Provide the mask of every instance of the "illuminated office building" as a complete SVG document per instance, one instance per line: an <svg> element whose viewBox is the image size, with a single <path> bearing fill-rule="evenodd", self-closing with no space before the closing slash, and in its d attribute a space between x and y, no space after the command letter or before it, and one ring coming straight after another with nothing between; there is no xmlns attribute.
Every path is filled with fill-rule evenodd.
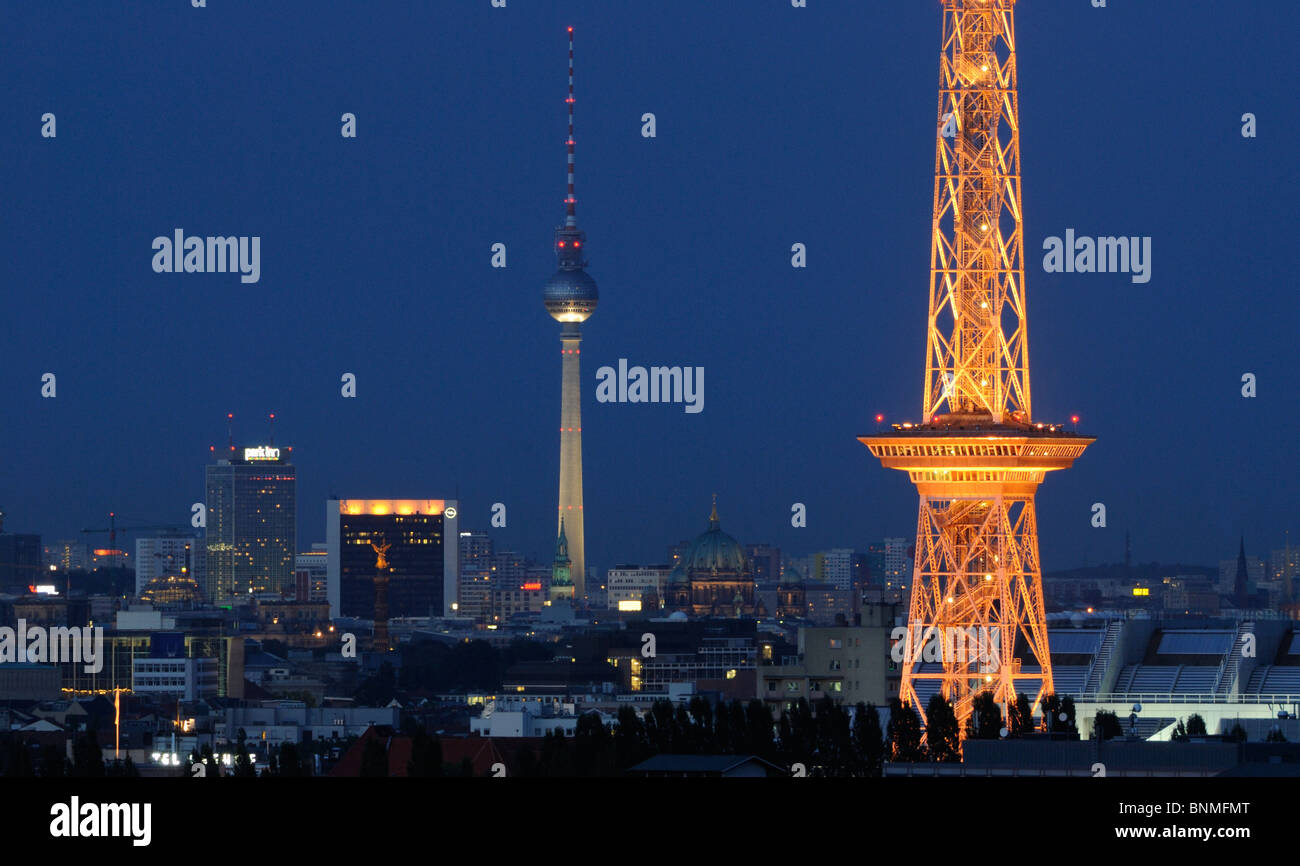
<svg viewBox="0 0 1300 866"><path fill-rule="evenodd" d="M206 572L202 587L208 600L221 606L254 593L289 593L295 584L296 526L296 472L288 460L292 449L263 446L232 448L206 470L207 507Z"/></svg>
<svg viewBox="0 0 1300 866"><path fill-rule="evenodd" d="M326 513L327 529L328 592L331 616L375 617L375 552L371 543L392 545L385 554L389 565L388 617L452 616L458 600L459 559L458 504L453 500L417 499L346 499L327 501Z"/></svg>

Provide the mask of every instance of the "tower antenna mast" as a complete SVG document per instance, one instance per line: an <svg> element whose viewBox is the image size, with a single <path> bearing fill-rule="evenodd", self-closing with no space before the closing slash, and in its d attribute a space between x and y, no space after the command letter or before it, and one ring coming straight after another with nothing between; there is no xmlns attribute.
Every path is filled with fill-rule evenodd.
<svg viewBox="0 0 1300 866"><path fill-rule="evenodd" d="M555 230L556 271L544 287L543 300L547 311L561 326L562 369L559 488L557 522L557 541L563 529L571 564L575 603L582 604L585 592L585 528L583 498L580 345L583 336L581 326L595 310L599 295L595 281L585 272L585 235L578 227L576 215L575 175L576 147L574 118L575 106L574 36L572 27L568 27L568 87L566 101L568 125L566 144L567 188L564 223Z"/></svg>
<svg viewBox="0 0 1300 866"><path fill-rule="evenodd" d="M574 43L573 26L568 26L569 47L568 56L568 95L566 100L568 113L567 162L567 190L565 228L576 228L575 167L575 153L574 120L575 102Z"/></svg>

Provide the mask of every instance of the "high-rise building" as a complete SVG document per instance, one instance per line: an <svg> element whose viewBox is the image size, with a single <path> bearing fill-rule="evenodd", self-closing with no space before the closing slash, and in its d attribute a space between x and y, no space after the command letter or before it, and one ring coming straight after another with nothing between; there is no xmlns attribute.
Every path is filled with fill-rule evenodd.
<svg viewBox="0 0 1300 866"><path fill-rule="evenodd" d="M376 554L371 542L392 545L385 553L388 565L388 613L390 617L452 616L457 603L459 548L458 510L456 500L426 500L422 499L376 500L351 499L326 501L328 588L331 616L375 617Z"/></svg>
<svg viewBox="0 0 1300 866"><path fill-rule="evenodd" d="M1236 594L1236 582L1240 556L1240 551L1239 556L1219 561L1219 576L1215 587L1221 594L1232 596ZM1268 572L1265 561L1259 557L1247 554L1245 558L1247 581L1247 589L1252 590L1260 585L1266 579Z"/></svg>
<svg viewBox="0 0 1300 866"><path fill-rule="evenodd" d="M44 563L48 566L53 565L59 572L76 571L90 571L93 567L93 556L89 543L73 540L58 540L44 547Z"/></svg>
<svg viewBox="0 0 1300 866"><path fill-rule="evenodd" d="M826 550L822 555L822 571L820 579L827 584L841 590L847 590L851 588L853 583L853 563L855 551L850 548Z"/></svg>
<svg viewBox="0 0 1300 866"><path fill-rule="evenodd" d="M155 578L162 580L169 578L194 578L194 564L195 552L200 542L192 533L178 530L169 531L150 537L136 538L135 580L135 595L139 597Z"/></svg>
<svg viewBox="0 0 1300 866"><path fill-rule="evenodd" d="M868 556L864 553L858 551L853 554L851 567L852 585L854 588L859 590L866 587L870 581L870 568L868 562Z"/></svg>
<svg viewBox="0 0 1300 866"><path fill-rule="evenodd" d="M910 582L913 566L913 558L909 550L909 541L903 538L887 538L882 541L884 552L884 583L888 586L897 587L901 584L905 585Z"/></svg>
<svg viewBox="0 0 1300 866"><path fill-rule="evenodd" d="M483 531L462 530L459 534L459 588L456 615L476 621L483 621L490 609L491 599L492 562L494 545L490 535Z"/></svg>
<svg viewBox="0 0 1300 866"><path fill-rule="evenodd" d="M528 577L529 562L526 558L517 552L509 551L498 551L492 554L490 561L490 568L492 580L508 584L526 581Z"/></svg>
<svg viewBox="0 0 1300 866"><path fill-rule="evenodd" d="M896 588L909 582L913 565L908 540L901 538L886 538L867 545L866 551L863 555L864 567L867 573L867 581L874 586Z"/></svg>
<svg viewBox="0 0 1300 866"><path fill-rule="evenodd" d="M232 449L206 469L207 513L205 596L213 604L224 605L255 593L288 593L294 589L296 544L296 471L288 459L291 450L265 445Z"/></svg>
<svg viewBox="0 0 1300 866"><path fill-rule="evenodd" d="M1270 556L1269 573L1271 580L1279 582L1285 599L1293 602L1300 593L1300 586L1296 586L1296 578L1300 573L1300 547L1290 547L1289 542L1285 548L1272 550Z"/></svg>
<svg viewBox="0 0 1300 866"><path fill-rule="evenodd" d="M868 582L874 585L884 585L886 568L885 561L885 547L883 542L868 543L866 550L863 555Z"/></svg>
<svg viewBox="0 0 1300 866"><path fill-rule="evenodd" d="M43 561L43 551L39 535L8 532L4 531L5 512L0 508L0 591L17 593L26 592L27 586L35 584L38 577L43 579L47 570Z"/></svg>
<svg viewBox="0 0 1300 866"><path fill-rule="evenodd" d="M561 436L557 538L562 520L567 524L566 534L576 599L580 601L585 597L586 574L583 499L580 351L581 325L597 307L598 295L596 283L584 270L586 264L585 233L579 230L576 218L575 174L573 30L569 27L569 55L567 169L567 189L565 223L555 230L555 249L559 268L544 287L544 304L547 311L561 326L562 381Z"/></svg>

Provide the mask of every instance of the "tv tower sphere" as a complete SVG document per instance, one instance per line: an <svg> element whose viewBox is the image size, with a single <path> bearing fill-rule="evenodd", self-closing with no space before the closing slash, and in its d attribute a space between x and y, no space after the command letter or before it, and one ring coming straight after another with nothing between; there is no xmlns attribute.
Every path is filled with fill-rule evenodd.
<svg viewBox="0 0 1300 866"><path fill-rule="evenodd" d="M549 314L558 322L584 322L592 313L597 305L598 293L595 281L581 268L585 262L579 261L573 268L566 268L565 263L561 257L561 267L546 283L543 294L544 304Z"/></svg>

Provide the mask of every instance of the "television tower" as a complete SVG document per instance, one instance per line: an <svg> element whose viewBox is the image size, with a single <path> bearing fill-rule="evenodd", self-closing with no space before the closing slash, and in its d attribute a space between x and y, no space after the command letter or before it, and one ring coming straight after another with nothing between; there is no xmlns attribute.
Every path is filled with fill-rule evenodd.
<svg viewBox="0 0 1300 866"><path fill-rule="evenodd" d="M564 224L555 230L555 249L559 268L545 286L543 300L548 313L561 324L562 392L560 447L559 504L557 519L557 539L564 530L568 543L575 603L580 603L585 596L585 560L583 500L580 354L581 324L594 312L598 299L597 283L585 272L585 234L577 227L575 194L574 81L573 27L568 27L569 46L567 172L566 214Z"/></svg>
<svg viewBox="0 0 1300 866"><path fill-rule="evenodd" d="M963 735L976 695L991 690L1006 719L1017 692L1016 680L1039 680L1034 706L1054 691L1042 590L1034 495L1046 472L1068 468L1095 439L1031 420L1024 271L1014 0L944 0L925 377L920 424L892 424L893 431L859 438L885 467L907 471L920 496L916 551L899 699L926 715L916 685L937 680L941 693L953 703ZM926 664L922 647L933 634L944 642L941 660Z"/></svg>

